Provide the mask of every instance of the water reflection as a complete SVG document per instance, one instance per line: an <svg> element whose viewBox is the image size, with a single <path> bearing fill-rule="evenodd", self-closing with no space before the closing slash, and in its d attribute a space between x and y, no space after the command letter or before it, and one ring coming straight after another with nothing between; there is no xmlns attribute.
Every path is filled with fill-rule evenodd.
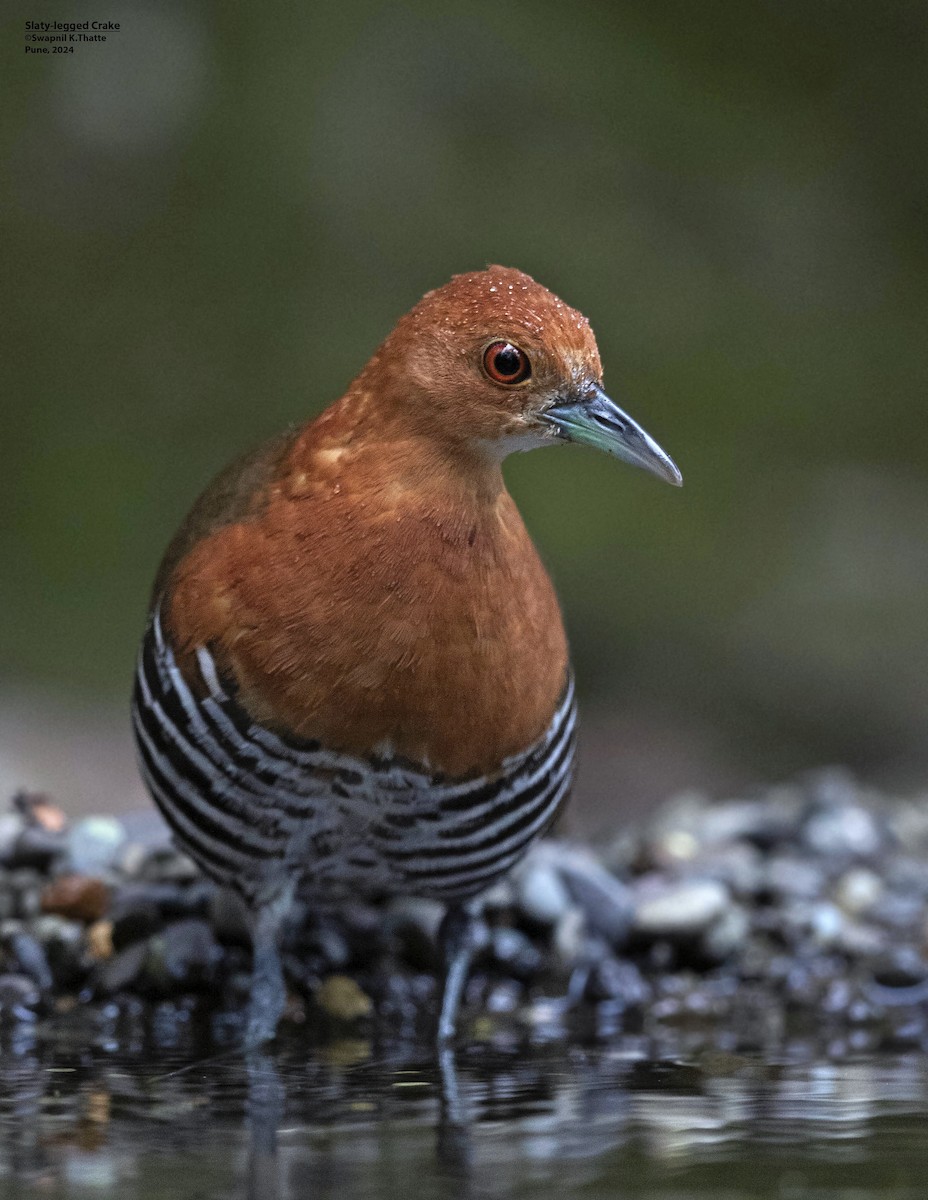
<svg viewBox="0 0 928 1200"><path fill-rule="evenodd" d="M928 1067L918 1054L829 1061L794 1043L775 1061L625 1037L606 1046L491 1044L470 1046L435 1063L422 1045L374 1047L363 1041L335 1041L309 1048L300 1039L248 1058L232 1050L193 1057L57 1046L5 1045L0 1050L0 1196L56 1198L90 1195L136 1200L248 1196L249 1200L381 1196L413 1189L416 1197L559 1196L576 1191L586 1199L611 1196L659 1200L769 1196L779 1200L912 1199L923 1196L928 1160L924 1121L928 1112Z"/></svg>

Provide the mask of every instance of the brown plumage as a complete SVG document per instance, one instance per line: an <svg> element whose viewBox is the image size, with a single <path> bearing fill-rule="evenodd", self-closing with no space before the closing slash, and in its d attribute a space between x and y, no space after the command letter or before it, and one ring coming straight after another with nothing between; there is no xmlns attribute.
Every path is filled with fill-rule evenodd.
<svg viewBox="0 0 928 1200"><path fill-rule="evenodd" d="M169 548L156 584L149 644L141 664L135 715L143 764L154 794L186 847L220 878L238 884L260 913L286 909L294 890L318 890L327 870L364 886L464 898L493 880L550 820L566 795L573 756L573 712L565 634L554 590L502 478L501 463L506 453L565 439L591 442L679 483L674 464L603 394L597 347L587 320L519 271L493 267L452 279L404 316L343 397L314 421L232 465L200 499ZM365 780L366 817L315 795L307 821L260 825L273 865L253 869L246 852L250 787L257 798L276 769L282 780L285 746L302 748L311 775L313 753ZM415 774L393 824L410 829L405 846L379 841L384 825L375 772L403 763ZM447 780L479 783L466 825L451 821L435 843L434 822L448 801ZM315 820L331 828L325 854L304 836ZM500 839L497 860L476 837L481 824ZM252 1015L252 1037L265 1036L276 1022ZM458 869L447 861L457 837L461 848ZM445 1012L452 1025L456 996L449 996Z"/></svg>

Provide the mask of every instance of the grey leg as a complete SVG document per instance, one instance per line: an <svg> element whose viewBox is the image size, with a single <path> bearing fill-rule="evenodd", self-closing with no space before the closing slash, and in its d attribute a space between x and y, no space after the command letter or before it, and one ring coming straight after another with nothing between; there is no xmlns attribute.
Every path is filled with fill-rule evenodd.
<svg viewBox="0 0 928 1200"><path fill-rule="evenodd" d="M444 1169L455 1176L467 1178L471 1173L473 1161L470 1124L460 1092L454 1050L450 1043L439 1044L438 1053L440 1114L437 1129L436 1150L438 1159Z"/></svg>
<svg viewBox="0 0 928 1200"><path fill-rule="evenodd" d="M292 902L289 889L284 895L278 896L257 910L253 926L253 971L245 1037L246 1048L255 1048L271 1040L275 1035L286 1001L286 991L279 946L282 924Z"/></svg>
<svg viewBox="0 0 928 1200"><path fill-rule="evenodd" d="M437 1040L439 1047L449 1044L455 1037L461 1000L473 960L488 942L488 931L483 920L464 904L450 905L439 929L439 945L442 955L444 971L437 1031Z"/></svg>
<svg viewBox="0 0 928 1200"><path fill-rule="evenodd" d="M249 1144L246 1195L248 1200L280 1200L281 1188L277 1135L285 1110L286 1093L272 1058L261 1050L251 1049L246 1054L248 1089L246 1104L246 1114L249 1131Z"/></svg>

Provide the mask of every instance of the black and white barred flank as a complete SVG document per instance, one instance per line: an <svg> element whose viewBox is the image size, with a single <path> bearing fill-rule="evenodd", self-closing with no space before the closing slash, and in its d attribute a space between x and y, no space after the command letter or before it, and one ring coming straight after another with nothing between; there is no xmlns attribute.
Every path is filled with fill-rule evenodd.
<svg viewBox="0 0 928 1200"><path fill-rule="evenodd" d="M576 710L573 681L570 674L547 732L527 750L506 760L495 777L450 783L406 762L379 756L368 760L325 750L315 742L287 740L252 721L220 679L209 651L199 648L197 658L205 698L195 695L182 676L156 610L150 622L140 651L133 702L133 722L142 772L153 797L183 849L216 881L236 887L252 904L269 899L289 885L310 899L354 892L365 894L411 894L458 901L483 890L510 869L552 822L570 791L575 756Z"/></svg>

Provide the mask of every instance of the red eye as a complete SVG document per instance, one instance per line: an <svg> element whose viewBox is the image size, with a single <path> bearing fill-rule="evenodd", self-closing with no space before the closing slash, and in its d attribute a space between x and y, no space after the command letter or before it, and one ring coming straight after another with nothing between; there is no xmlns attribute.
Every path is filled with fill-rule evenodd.
<svg viewBox="0 0 928 1200"><path fill-rule="evenodd" d="M508 385L518 384L528 378L531 372L531 366L527 355L515 345L505 341L495 341L484 351L483 364L487 375L495 382Z"/></svg>

